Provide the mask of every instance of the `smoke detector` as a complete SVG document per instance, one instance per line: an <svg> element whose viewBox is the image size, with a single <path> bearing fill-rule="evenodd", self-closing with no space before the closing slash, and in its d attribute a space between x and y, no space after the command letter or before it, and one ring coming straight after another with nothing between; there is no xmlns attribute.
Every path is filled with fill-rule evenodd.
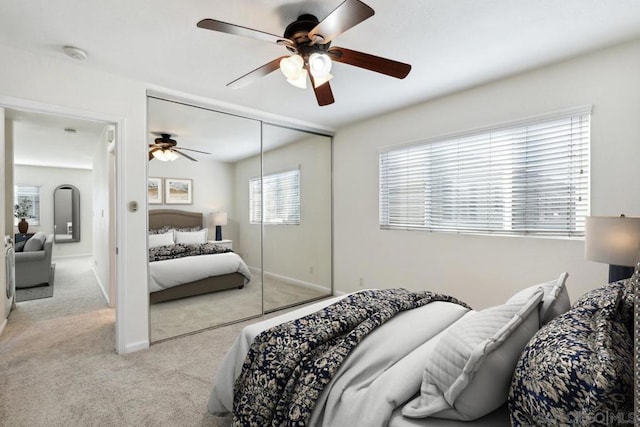
<svg viewBox="0 0 640 427"><path fill-rule="evenodd" d="M79 60L85 60L87 57L87 53L83 50L79 48L71 46L64 46L63 49L65 53L65 54L74 59Z"/></svg>

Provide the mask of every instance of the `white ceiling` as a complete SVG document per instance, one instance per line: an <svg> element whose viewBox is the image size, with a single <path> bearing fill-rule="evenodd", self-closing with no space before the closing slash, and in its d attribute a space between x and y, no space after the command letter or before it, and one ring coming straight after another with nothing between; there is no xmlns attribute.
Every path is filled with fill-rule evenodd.
<svg viewBox="0 0 640 427"><path fill-rule="evenodd" d="M313 13L321 19L339 4L340 0L315 1L259 0L185 0L172 2L153 0L67 0L45 1L3 0L0 4L0 43L71 61L62 51L63 45L74 45L86 50L89 57L78 65L128 76L155 86L254 109L334 130L349 123L407 106L640 36L640 0L405 0L401 2L365 0L375 11L375 15L338 37L332 44L412 64L412 71L406 79L399 80L343 64L334 64L332 86L336 104L319 108L311 89L302 90L289 85L278 70L242 90L226 88L227 83L287 52L285 48L262 41L200 29L195 24L203 18L212 18L279 35L300 13ZM193 132L186 130L172 130L178 133Z"/></svg>
<svg viewBox="0 0 640 427"><path fill-rule="evenodd" d="M14 110L6 110L5 114L7 118L13 122L14 156L14 163L22 165L44 166L70 168L91 169L98 143L106 143L104 134L106 123L83 120L67 117Z"/></svg>

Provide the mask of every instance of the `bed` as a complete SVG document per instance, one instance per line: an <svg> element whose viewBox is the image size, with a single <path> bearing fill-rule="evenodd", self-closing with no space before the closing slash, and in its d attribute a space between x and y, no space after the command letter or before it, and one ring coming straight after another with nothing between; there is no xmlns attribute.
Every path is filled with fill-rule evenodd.
<svg viewBox="0 0 640 427"><path fill-rule="evenodd" d="M426 292L413 293L402 289L368 290L330 299L245 327L221 362L209 397L208 412L218 416L234 416L234 425L389 426L399 427L420 426L597 425L628 420L632 417L633 363L632 338L633 291L626 281L608 284L581 297L571 306L565 283L568 274L563 273L559 278L523 289L503 304L477 311L456 300ZM369 311L349 329L344 320L357 315L340 312L351 305L358 312ZM407 298L431 299L428 303L414 307L406 303ZM327 332L324 326L337 324L338 337ZM382 317L388 319L369 331L367 325ZM410 308L397 310L396 297ZM358 345L345 349L343 345L355 339Z"/></svg>
<svg viewBox="0 0 640 427"><path fill-rule="evenodd" d="M219 247L207 241L208 230L203 227L203 213L169 209L149 210L150 250L149 279L150 302L154 303L172 300L235 288L241 289L251 281L251 275L248 268L240 256L233 252ZM198 256L182 256L175 259L171 252L184 252L185 248Z"/></svg>

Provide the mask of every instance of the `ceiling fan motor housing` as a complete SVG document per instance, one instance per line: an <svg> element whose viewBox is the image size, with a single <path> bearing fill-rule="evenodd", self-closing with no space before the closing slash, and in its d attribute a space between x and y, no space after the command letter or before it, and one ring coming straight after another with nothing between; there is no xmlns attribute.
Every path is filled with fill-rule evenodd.
<svg viewBox="0 0 640 427"><path fill-rule="evenodd" d="M284 37L292 41L295 45L295 49L289 46L287 46L288 51L300 53L306 61L309 55L316 52L320 53L325 52L329 49L331 43L321 44L322 39L317 43L311 44L312 41L308 38L308 33L318 25L319 21L316 16L309 14L303 14L298 17L297 20L289 24L286 28L284 33Z"/></svg>

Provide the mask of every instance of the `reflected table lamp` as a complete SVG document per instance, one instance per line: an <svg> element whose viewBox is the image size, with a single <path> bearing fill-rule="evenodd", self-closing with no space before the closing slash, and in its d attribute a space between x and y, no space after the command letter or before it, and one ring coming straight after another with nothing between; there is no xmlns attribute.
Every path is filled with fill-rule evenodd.
<svg viewBox="0 0 640 427"><path fill-rule="evenodd" d="M222 226L227 224L227 213L225 212L219 211L212 214L212 221L215 226L216 233L215 236L215 240L218 241L224 240L222 238Z"/></svg>
<svg viewBox="0 0 640 427"><path fill-rule="evenodd" d="M604 217L592 216L586 218L585 249L585 257L589 260L609 264L609 283L630 278L634 271L634 267L640 260L640 218L633 218L622 215L618 217Z"/></svg>

